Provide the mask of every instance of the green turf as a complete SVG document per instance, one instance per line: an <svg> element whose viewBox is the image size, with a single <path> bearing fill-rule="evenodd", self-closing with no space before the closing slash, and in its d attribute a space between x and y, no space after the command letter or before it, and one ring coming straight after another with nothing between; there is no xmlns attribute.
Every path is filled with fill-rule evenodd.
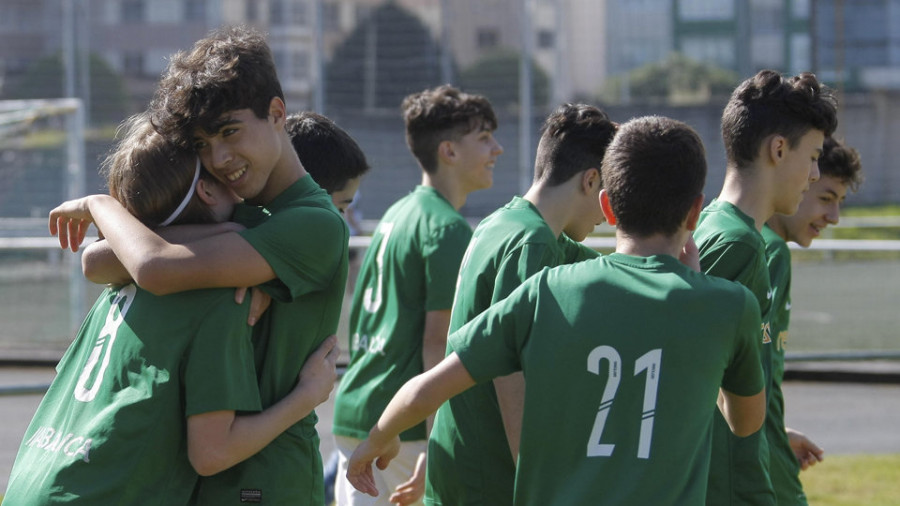
<svg viewBox="0 0 900 506"><path fill-rule="evenodd" d="M821 463L801 473L801 477L810 505L817 506L880 506L897 505L900 500L900 455L843 455L841 456L829 456Z"/></svg>

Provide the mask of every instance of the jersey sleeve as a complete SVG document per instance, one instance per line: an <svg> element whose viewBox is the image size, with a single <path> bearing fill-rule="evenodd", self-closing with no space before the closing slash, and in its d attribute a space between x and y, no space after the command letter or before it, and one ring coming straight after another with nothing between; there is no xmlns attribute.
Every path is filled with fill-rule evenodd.
<svg viewBox="0 0 900 506"><path fill-rule="evenodd" d="M426 294L424 304L425 311L448 310L452 307L459 268L472 235L471 229L465 221L438 228L427 239L423 245L424 279Z"/></svg>
<svg viewBox="0 0 900 506"><path fill-rule="evenodd" d="M338 273L342 258L347 255L348 241L348 229L343 219L332 210L312 206L292 208L273 214L257 226L239 233L262 255L276 274L277 279L260 286L276 300L288 302L305 294L327 288Z"/></svg>
<svg viewBox="0 0 900 506"><path fill-rule="evenodd" d="M722 388L732 393L743 396L757 395L764 387L764 379L760 356L759 335L761 320L759 306L756 300L748 290L742 290L744 297L743 309L736 330L736 336L734 340L734 350L731 361L726 369L723 379Z"/></svg>
<svg viewBox="0 0 900 506"><path fill-rule="evenodd" d="M469 373L476 382L483 382L521 370L521 353L528 341L537 307L538 292L547 270L533 277L513 291L507 298L491 306L474 319L448 337L448 347L457 354Z"/></svg>
<svg viewBox="0 0 900 506"><path fill-rule="evenodd" d="M791 276L791 255L787 244L782 241L773 241L766 244L767 264L771 286L774 293L771 306L776 309L771 311L770 323L773 336L777 336L780 331L785 329L787 322L783 321L779 309L784 307L785 303L789 300L789 295Z"/></svg>
<svg viewBox="0 0 900 506"><path fill-rule="evenodd" d="M525 243L509 252L502 260L498 268L495 280L491 303L495 303L507 297L512 291L520 286L523 282L546 266L556 265L555 252L545 244L535 243Z"/></svg>
<svg viewBox="0 0 900 506"><path fill-rule="evenodd" d="M765 252L756 249L749 244L739 241L721 242L706 251L701 251L700 261L702 271L707 274L737 282L749 288L760 303L766 301L769 297L769 282L768 273L761 257Z"/></svg>
<svg viewBox="0 0 900 506"><path fill-rule="evenodd" d="M249 300L238 306L232 301L230 295L226 295L205 314L187 351L183 368L185 391L185 416L221 410L248 411L260 411L261 404L257 382L249 327L246 322L249 310Z"/></svg>

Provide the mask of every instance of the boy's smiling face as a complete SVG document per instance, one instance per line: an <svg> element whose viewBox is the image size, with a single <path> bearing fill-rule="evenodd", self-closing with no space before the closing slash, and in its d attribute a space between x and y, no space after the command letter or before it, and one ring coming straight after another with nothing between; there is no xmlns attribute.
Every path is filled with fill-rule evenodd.
<svg viewBox="0 0 900 506"><path fill-rule="evenodd" d="M452 141L456 156L455 161L459 179L467 193L481 189L491 188L493 182L493 169L497 159L503 152L503 148L494 137L492 131L485 128L479 128L464 135L457 141Z"/></svg>
<svg viewBox="0 0 900 506"><path fill-rule="evenodd" d="M811 184L809 189L795 214L791 216L776 216L776 230L788 241L792 241L804 247L809 247L812 241L829 225L837 225L840 215L840 207L844 200L848 191L848 184L840 179L825 174L821 179Z"/></svg>
<svg viewBox="0 0 900 506"><path fill-rule="evenodd" d="M240 197L254 203L265 204L275 196L269 196L266 191L274 168L279 161L282 147L279 137L279 127L283 131L283 115L279 124L279 114L272 114L271 108L268 118L258 118L251 109L242 109L230 111L224 114L210 127L211 131L201 128L194 129L194 146L203 164L212 174L235 192Z"/></svg>

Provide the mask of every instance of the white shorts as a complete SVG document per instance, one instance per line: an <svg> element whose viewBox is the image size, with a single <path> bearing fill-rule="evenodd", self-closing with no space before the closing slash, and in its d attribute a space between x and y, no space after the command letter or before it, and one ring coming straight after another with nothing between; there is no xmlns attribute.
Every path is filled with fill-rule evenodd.
<svg viewBox="0 0 900 506"><path fill-rule="evenodd" d="M373 471L376 485L380 494L376 498L355 490L346 477L349 458L361 440L354 438L335 435L335 446L339 454L338 469L335 486L335 500L337 506L390 506L389 498L397 486L409 480L414 470L419 454L425 452L427 448L427 440L407 441L401 442L400 451L396 458L392 460L387 469L381 471L373 465ZM421 499L414 505L423 505Z"/></svg>

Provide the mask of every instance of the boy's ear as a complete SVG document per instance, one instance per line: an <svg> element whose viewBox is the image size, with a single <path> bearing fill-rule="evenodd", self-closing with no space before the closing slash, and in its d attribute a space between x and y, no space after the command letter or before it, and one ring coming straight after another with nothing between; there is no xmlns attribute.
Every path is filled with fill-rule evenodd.
<svg viewBox="0 0 900 506"><path fill-rule="evenodd" d="M614 226L617 224L617 221L610 204L608 193L604 188L600 192L600 200L601 208L606 219L609 225Z"/></svg>
<svg viewBox="0 0 900 506"><path fill-rule="evenodd" d="M600 173L597 168L589 168L582 172L581 179L581 190L587 194L593 194L602 184Z"/></svg>
<svg viewBox="0 0 900 506"><path fill-rule="evenodd" d="M686 229L693 232L696 228L700 213L701 213L705 196L701 193L692 204L686 218Z"/></svg>
<svg viewBox="0 0 900 506"><path fill-rule="evenodd" d="M787 139L783 136L779 135L772 135L768 141L768 156L773 164L779 164L786 154L788 147Z"/></svg>
<svg viewBox="0 0 900 506"><path fill-rule="evenodd" d="M203 179L199 179L195 187L196 193L203 203L208 206L212 206L216 205L217 201L214 193L210 191L210 187L211 183L208 181Z"/></svg>
<svg viewBox="0 0 900 506"><path fill-rule="evenodd" d="M276 126L280 125L283 126L286 120L286 106L282 99L276 96L272 98L270 102L269 111L269 116L274 119Z"/></svg>
<svg viewBox="0 0 900 506"><path fill-rule="evenodd" d="M455 155L455 150L452 141L446 140L441 142L438 146L438 157L440 161L446 164L451 162Z"/></svg>

